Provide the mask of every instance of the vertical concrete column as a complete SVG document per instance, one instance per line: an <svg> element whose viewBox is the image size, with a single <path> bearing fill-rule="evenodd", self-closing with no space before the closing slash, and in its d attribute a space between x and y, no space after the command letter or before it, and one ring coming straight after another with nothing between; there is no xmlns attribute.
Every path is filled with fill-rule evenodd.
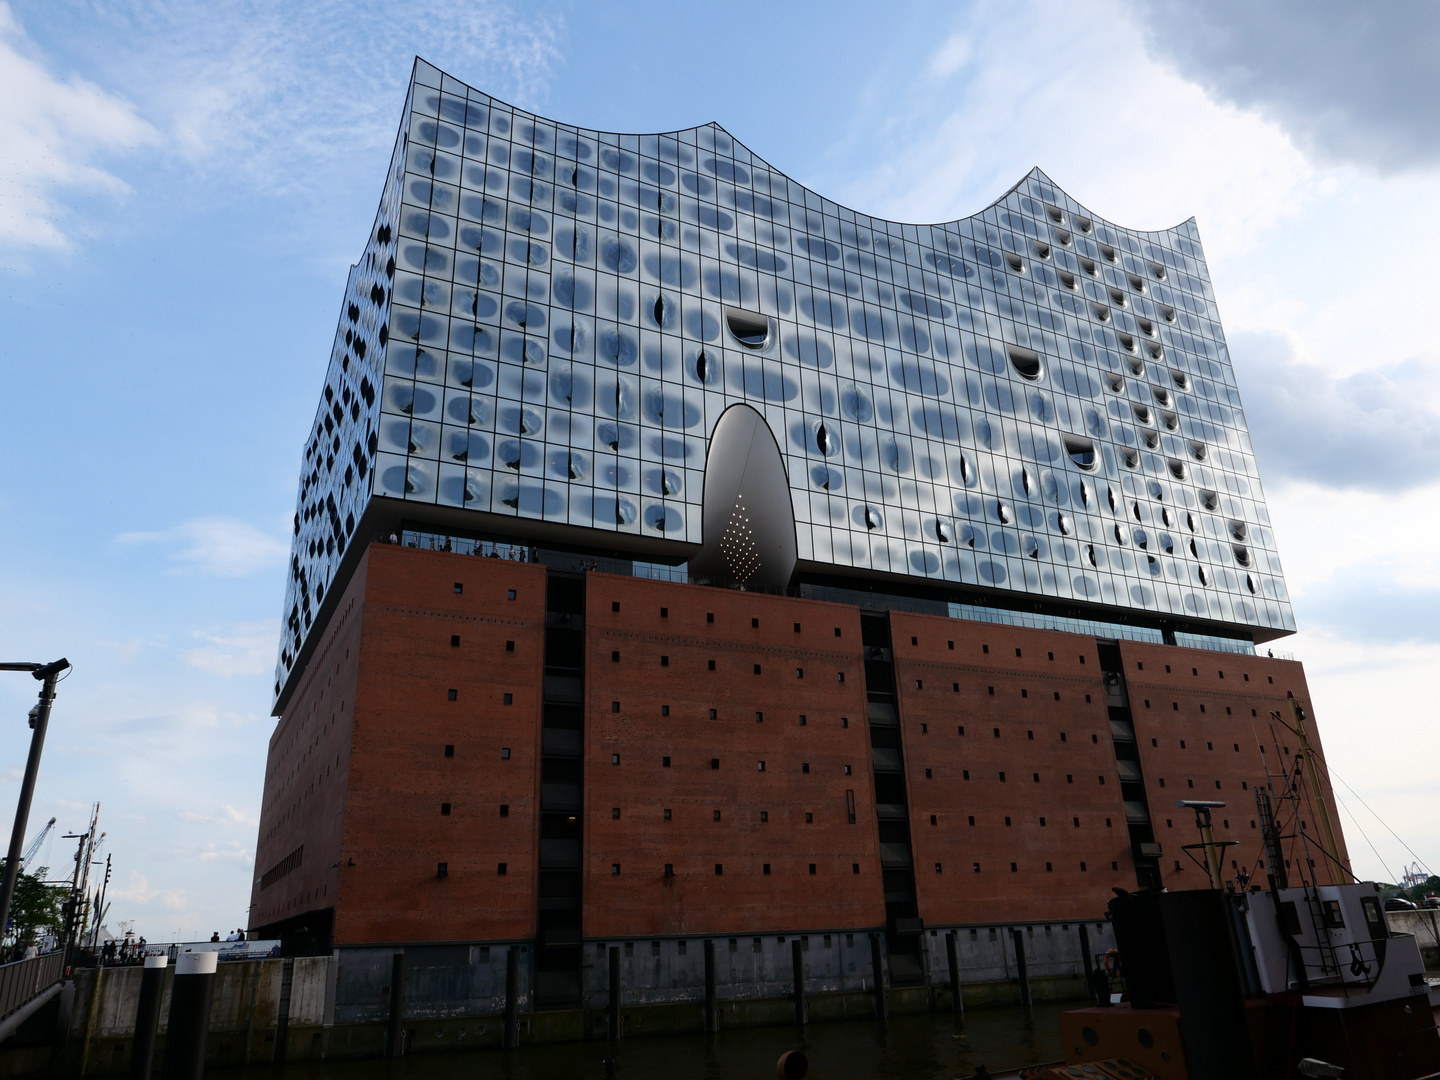
<svg viewBox="0 0 1440 1080"><path fill-rule="evenodd" d="M718 1030L718 1011L715 944L713 940L706 939L704 943L705 987L705 1031L710 1034Z"/></svg>
<svg viewBox="0 0 1440 1080"><path fill-rule="evenodd" d="M611 946L608 950L608 1012L607 1035L612 1042L621 1039L621 1006L620 951L619 946ZM707 973L709 956L707 952Z"/></svg>
<svg viewBox="0 0 1440 1080"><path fill-rule="evenodd" d="M385 1056L389 1058L399 1058L403 1052L403 1021L404 999L405 957L404 952L396 952L392 956L389 1009Z"/></svg>
<svg viewBox="0 0 1440 1080"><path fill-rule="evenodd" d="M507 1049L518 1047L519 1043L518 1018L519 1000L519 947L512 945L507 951L505 1011L504 1029L502 1037L503 1047Z"/></svg>
<svg viewBox="0 0 1440 1080"><path fill-rule="evenodd" d="M885 990L884 964L881 943L881 934L871 932L870 938L873 985L873 991L875 999L876 1019L885 1020L888 1014Z"/></svg>
<svg viewBox="0 0 1440 1080"><path fill-rule="evenodd" d="M1081 968L1087 992L1093 1004L1100 1004L1096 990L1095 981L1093 977L1093 955L1091 950L1088 927L1085 923L1081 922L1078 927L1082 962Z"/></svg>
<svg viewBox="0 0 1440 1080"><path fill-rule="evenodd" d="M1011 932L1016 959L1021 1003L1027 1009L1031 1007L1032 1003L1025 952L1024 939L1024 931L1020 928L1013 928Z"/></svg>
<svg viewBox="0 0 1440 1080"><path fill-rule="evenodd" d="M179 953L172 988L162 1073L163 1080L198 1080L203 1076L205 1051L218 957L217 952Z"/></svg>
<svg viewBox="0 0 1440 1080"><path fill-rule="evenodd" d="M130 1068L130 1080L148 1080L152 1071L156 1038L164 988L164 979L169 960L165 955L145 957L134 1027Z"/></svg>
<svg viewBox="0 0 1440 1080"><path fill-rule="evenodd" d="M964 1013L963 998L960 983L956 935L956 931L946 932L945 939L952 1003L952 1012L963 1018Z"/></svg>
<svg viewBox="0 0 1440 1080"><path fill-rule="evenodd" d="M796 936L792 941L792 974L794 994L795 1023L800 1026L807 1024L807 1010L805 996L805 983L802 940Z"/></svg>

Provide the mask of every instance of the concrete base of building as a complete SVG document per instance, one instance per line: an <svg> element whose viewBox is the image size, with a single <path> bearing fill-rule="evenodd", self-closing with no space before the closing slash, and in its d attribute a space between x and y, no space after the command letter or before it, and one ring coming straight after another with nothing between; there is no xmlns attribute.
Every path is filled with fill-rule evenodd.
<svg viewBox="0 0 1440 1080"><path fill-rule="evenodd" d="M350 1060L385 1056L386 1021L327 1025L315 1021L306 1005L323 1003L329 958L294 960L306 968L294 977L300 989L292 1014L282 1022L272 984L278 983L285 960L238 962L221 966L206 1052L207 1068L322 1060ZM77 971L75 1006L59 1046L8 1046L0 1051L0 1078L46 1075L115 1075L129 1071L139 968ZM501 1049L503 1014L408 1018L403 1023L403 1054L412 1055ZM520 1046L607 1040L606 1008L582 1008L521 1013L518 1025ZM703 999L624 1006L622 1010L622 1038L698 1033L705 1031ZM719 1030L794 1024L794 1000L787 995L724 1000L719 1003ZM809 1022L873 1022L876 1013L872 990L806 993ZM892 1016L951 1011L950 988L942 984L887 989L887 1012ZM1019 986L1013 979L962 984L966 1009L1019 1005ZM1084 979L1075 975L1031 978L1030 985L1034 1001L1084 1001ZM163 1060L165 1035L163 1027L156 1048L156 1060Z"/></svg>

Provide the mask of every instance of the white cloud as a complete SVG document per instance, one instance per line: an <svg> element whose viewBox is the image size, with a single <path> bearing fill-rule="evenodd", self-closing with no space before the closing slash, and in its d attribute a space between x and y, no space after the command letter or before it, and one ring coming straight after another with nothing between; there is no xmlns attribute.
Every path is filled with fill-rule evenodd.
<svg viewBox="0 0 1440 1080"><path fill-rule="evenodd" d="M128 532L117 537L118 542L129 545L160 544L171 549L169 557L175 562L174 572L224 577L240 577L271 569L283 563L290 550L285 543L245 522L226 518L197 518L158 532Z"/></svg>
<svg viewBox="0 0 1440 1080"><path fill-rule="evenodd" d="M213 674L224 676L266 674L273 666L280 628L279 619L273 619L233 625L227 628L195 632L194 636L208 644L193 649L185 650L182 655L186 663Z"/></svg>
<svg viewBox="0 0 1440 1080"><path fill-rule="evenodd" d="M969 39L965 35L957 33L947 38L932 58L929 65L929 72L932 77L938 79L945 79L954 74L967 64L971 58L972 51Z"/></svg>
<svg viewBox="0 0 1440 1080"><path fill-rule="evenodd" d="M0 4L0 142L0 249L64 249L70 246L71 213L62 206L66 192L98 193L118 198L130 192L127 184L100 164L107 158L156 144L160 135L128 102L77 76L62 77L51 71L28 38L8 3Z"/></svg>

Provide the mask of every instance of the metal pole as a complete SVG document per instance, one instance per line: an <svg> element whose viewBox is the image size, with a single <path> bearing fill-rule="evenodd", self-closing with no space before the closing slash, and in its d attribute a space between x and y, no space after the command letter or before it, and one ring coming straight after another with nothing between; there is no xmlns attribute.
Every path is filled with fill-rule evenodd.
<svg viewBox="0 0 1440 1080"><path fill-rule="evenodd" d="M404 999L405 958L404 952L395 952L392 956L392 965L386 1047L386 1058L397 1058L403 1055L403 1021Z"/></svg>
<svg viewBox="0 0 1440 1080"><path fill-rule="evenodd" d="M204 1073L205 1052L218 957L216 952L182 953L177 956L175 977L172 986L165 1051L161 1075L163 1080L200 1080Z"/></svg>
<svg viewBox="0 0 1440 1080"><path fill-rule="evenodd" d="M1021 1003L1025 1008L1030 1009L1032 1002L1024 947L1023 930L1015 927L1012 931L1012 938L1016 957Z"/></svg>
<svg viewBox="0 0 1440 1080"><path fill-rule="evenodd" d="M130 1080L148 1080L152 1071L156 1038L168 958L162 955L145 957L134 1026L130 1068Z"/></svg>
<svg viewBox="0 0 1440 1080"><path fill-rule="evenodd" d="M705 985L705 1032L712 1033L718 1029L718 1013L715 942L707 939L704 943Z"/></svg>
<svg viewBox="0 0 1440 1080"><path fill-rule="evenodd" d="M620 968L620 948L613 946L608 949L608 971L607 1034L610 1041L618 1041L621 1037L621 991Z"/></svg>
<svg viewBox="0 0 1440 1080"><path fill-rule="evenodd" d="M795 1022L797 1026L804 1026L807 1021L807 1013L805 997L805 987L802 942L798 936L792 939L792 973L794 996Z"/></svg>
<svg viewBox="0 0 1440 1080"><path fill-rule="evenodd" d="M876 1017L880 1020L885 1020L887 1016L887 1005L885 991L883 959L881 945L881 935L877 933L870 933L872 971L874 984L873 989L875 1000Z"/></svg>
<svg viewBox="0 0 1440 1080"><path fill-rule="evenodd" d="M952 1011L958 1016L963 1017L964 1013L963 998L960 984L957 948L956 933L952 931L946 933L945 940L950 982Z"/></svg>
<svg viewBox="0 0 1440 1080"><path fill-rule="evenodd" d="M2 880L0 880L0 936L7 926L23 850L23 842L29 815L58 675L70 667L69 661L63 658L48 665L0 665L0 670L30 670L33 677L42 681L38 703L33 712L33 732Z"/></svg>

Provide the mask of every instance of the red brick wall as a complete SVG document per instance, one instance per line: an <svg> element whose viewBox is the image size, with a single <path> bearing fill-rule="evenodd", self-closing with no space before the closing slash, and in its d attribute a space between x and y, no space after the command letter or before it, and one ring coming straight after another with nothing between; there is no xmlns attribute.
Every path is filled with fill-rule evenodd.
<svg viewBox="0 0 1440 1080"><path fill-rule="evenodd" d="M334 866L340 855L350 756L350 739L360 658L361 611L367 583L367 563L362 561L339 604L332 621L270 738L257 844L249 929L334 905L339 872ZM266 872L303 846L299 867L262 890L259 880Z"/></svg>
<svg viewBox="0 0 1440 1080"><path fill-rule="evenodd" d="M1180 848L1200 840L1193 811L1175 806L1182 799L1226 801L1227 807L1212 812L1216 838L1238 842L1224 854L1227 878L1238 868L1248 868L1260 885L1265 883L1265 872L1256 865L1263 856L1253 788L1266 781L1261 746L1272 773L1293 765L1297 739L1269 717L1275 711L1290 723L1286 694L1292 691L1311 719L1306 731L1316 751L1324 756L1301 664L1285 660L1122 642L1121 649L1156 838L1166 847L1161 866L1168 889L1204 887L1204 874ZM1348 860L1334 798L1327 781L1324 785L1342 860ZM1303 785L1302 819L1315 838L1321 836L1307 788ZM1321 883L1345 877L1324 857L1314 854ZM1297 842L1286 841L1287 857L1305 859ZM1294 832L1293 816L1286 811L1281 825Z"/></svg>
<svg viewBox="0 0 1440 1080"><path fill-rule="evenodd" d="M1135 877L1094 639L1084 636L893 612L891 622L921 918L931 923L1069 919L1101 912L1113 885L1134 888Z"/></svg>
<svg viewBox="0 0 1440 1080"><path fill-rule="evenodd" d="M587 578L587 698L585 935L591 937L879 926L884 920L868 743L858 610L853 607L591 573ZM847 820L846 791L855 792L856 825ZM665 863L673 864L675 877L664 878Z"/></svg>
<svg viewBox="0 0 1440 1080"><path fill-rule="evenodd" d="M536 910L535 879L545 580L543 566L374 544L370 552L342 868L335 927L336 942L456 940L532 937ZM437 863L448 863L448 878L437 878ZM455 746L453 759L443 756L446 744ZM443 802L451 803L450 816L439 813ZM500 862L508 864L505 877L496 872Z"/></svg>

